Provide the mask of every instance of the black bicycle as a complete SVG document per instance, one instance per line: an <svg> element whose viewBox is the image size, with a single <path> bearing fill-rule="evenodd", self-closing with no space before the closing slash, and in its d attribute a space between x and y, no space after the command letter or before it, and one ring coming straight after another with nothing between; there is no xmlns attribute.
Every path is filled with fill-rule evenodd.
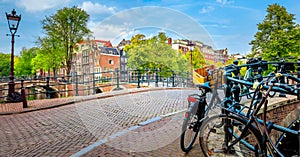
<svg viewBox="0 0 300 157"><path fill-rule="evenodd" d="M187 153L188 152L192 149L193 145L194 144L198 134L200 126L201 126L202 122L215 105L221 102L217 89L218 89L218 76L215 84L213 89L211 88L210 83L211 82L206 82L203 84L199 84L195 86L199 88L200 93L198 94L193 94L188 96L188 110L186 111L182 127L182 132L180 140L180 146L182 150L183 151ZM219 71L217 71L217 74L219 74ZM212 94L207 94L210 93Z"/></svg>

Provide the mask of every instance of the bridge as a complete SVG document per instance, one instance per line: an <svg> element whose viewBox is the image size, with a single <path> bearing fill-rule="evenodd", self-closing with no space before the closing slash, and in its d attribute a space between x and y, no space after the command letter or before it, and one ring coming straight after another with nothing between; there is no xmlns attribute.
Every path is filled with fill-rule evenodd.
<svg viewBox="0 0 300 157"><path fill-rule="evenodd" d="M28 100L40 99L53 98L57 98L77 96L91 95L104 92L109 92L115 90L127 89L132 88L157 87L189 87L191 81L190 76L187 72L184 76L180 75L176 75L172 72L168 77L162 77L158 70L156 73L150 74L146 72L142 73L139 69L139 71L134 71L125 79L120 77L119 73L113 73L110 78L97 78L95 77L97 73L88 74L84 75L75 75L67 77L55 77L33 78L35 79L29 78L25 79L25 77L20 79L16 79L15 86L15 91L21 93L22 88L25 90L26 96ZM0 85L0 101L5 101L8 94L8 83L4 80Z"/></svg>

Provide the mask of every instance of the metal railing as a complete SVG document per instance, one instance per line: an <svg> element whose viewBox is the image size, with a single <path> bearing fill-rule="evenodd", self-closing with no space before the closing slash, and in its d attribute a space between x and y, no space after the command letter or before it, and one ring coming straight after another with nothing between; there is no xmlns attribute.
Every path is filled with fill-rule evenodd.
<svg viewBox="0 0 300 157"><path fill-rule="evenodd" d="M20 78L15 77L15 91L20 92L22 88L25 89L26 98L30 100L35 99L47 99L51 98L64 97L84 95L89 95L115 90L120 90L124 88L132 88L155 87L191 87L191 80L189 72L183 73L176 73L172 70L166 71L162 71L158 69L140 69L130 70L126 71L125 75L121 76L120 72L117 68L115 71L104 72L84 74L79 74L76 72L72 72L69 76L53 77L48 76L44 77L38 76L24 76ZM0 101L5 101L7 97L8 89L8 80L4 77L0 77ZM124 71L121 73L124 74Z"/></svg>

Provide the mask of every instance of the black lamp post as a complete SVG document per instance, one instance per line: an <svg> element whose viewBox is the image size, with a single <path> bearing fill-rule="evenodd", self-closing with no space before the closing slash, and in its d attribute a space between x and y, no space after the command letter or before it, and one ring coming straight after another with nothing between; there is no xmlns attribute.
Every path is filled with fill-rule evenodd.
<svg viewBox="0 0 300 157"><path fill-rule="evenodd" d="M194 45L192 41L188 41L187 47L188 46L189 47L190 55L190 67L191 79L190 86L191 86L195 85L193 83L193 69L192 56L193 58L192 53L194 49Z"/></svg>
<svg viewBox="0 0 300 157"><path fill-rule="evenodd" d="M11 57L10 74L10 79L9 84L8 82L9 88L8 97L12 97L14 97L11 95L15 92L14 89L15 84L14 81L14 40L15 34L17 31L19 24L19 23L21 19L21 15L16 15L16 12L14 8L11 13L11 14L6 13L6 15L10 31L12 38L11 42L12 44L11 53ZM11 100L11 98L10 99L10 101L13 101L15 100ZM6 35L9 36L9 34Z"/></svg>

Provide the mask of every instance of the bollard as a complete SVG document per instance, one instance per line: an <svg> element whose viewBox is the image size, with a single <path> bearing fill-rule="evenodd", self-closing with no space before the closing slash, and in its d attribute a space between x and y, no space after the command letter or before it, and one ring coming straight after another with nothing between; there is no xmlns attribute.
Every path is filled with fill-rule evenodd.
<svg viewBox="0 0 300 157"><path fill-rule="evenodd" d="M50 78L48 75L46 78L46 98L49 99L50 97L49 84Z"/></svg>
<svg viewBox="0 0 300 157"><path fill-rule="evenodd" d="M21 91L23 106L23 108L27 108L28 106L26 98L26 95L24 87L24 76L22 76L21 83Z"/></svg>

